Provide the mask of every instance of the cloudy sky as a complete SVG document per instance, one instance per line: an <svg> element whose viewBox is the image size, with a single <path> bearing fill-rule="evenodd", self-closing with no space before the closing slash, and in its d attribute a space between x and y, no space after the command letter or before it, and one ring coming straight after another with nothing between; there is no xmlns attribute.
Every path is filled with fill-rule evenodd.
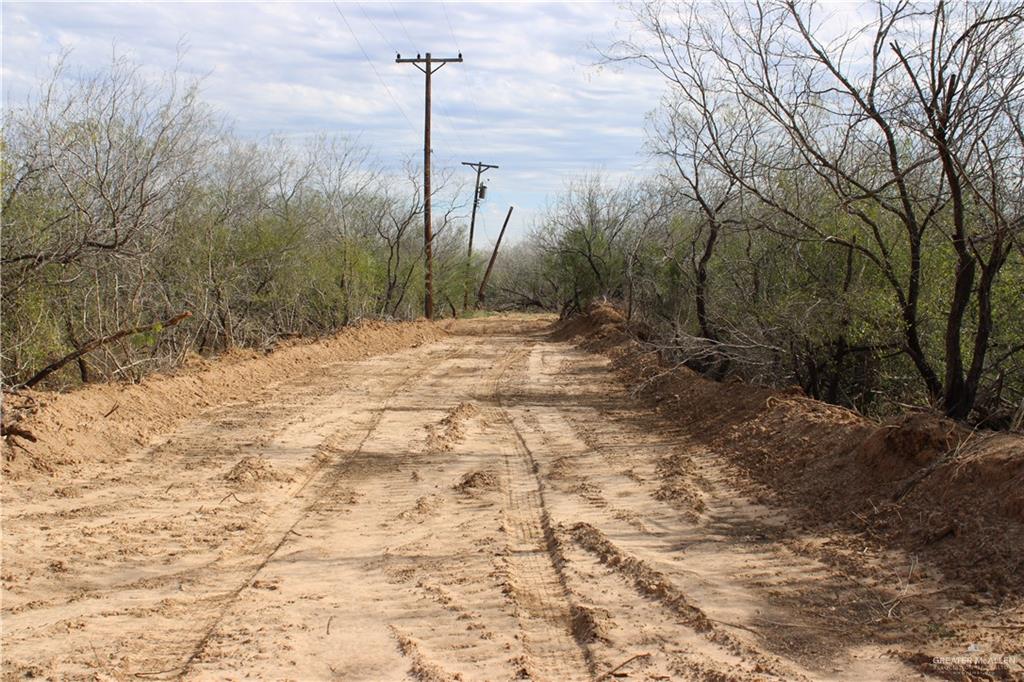
<svg viewBox="0 0 1024 682"><path fill-rule="evenodd" d="M490 190L481 215L485 242L495 237L508 204L518 207L511 229L519 233L570 176L598 169L616 177L643 169L646 162L641 150L645 114L655 106L663 86L652 74L636 68L625 70L600 66L596 47L606 46L628 30L626 13L617 3L433 2L341 2L336 3L115 2L3 3L3 94L5 106L19 103L49 69L56 54L70 47L72 66L98 69L108 63L113 49L157 70L172 67L180 44L185 46L184 70L204 75L204 99L234 121L237 133L255 138L273 133L299 138L322 132L356 135L393 168L409 157L418 158L422 148L423 75L411 65L394 64L395 52L454 56L461 50L466 62L448 65L434 76L433 145L435 166L477 160L502 166L488 174Z"/></svg>

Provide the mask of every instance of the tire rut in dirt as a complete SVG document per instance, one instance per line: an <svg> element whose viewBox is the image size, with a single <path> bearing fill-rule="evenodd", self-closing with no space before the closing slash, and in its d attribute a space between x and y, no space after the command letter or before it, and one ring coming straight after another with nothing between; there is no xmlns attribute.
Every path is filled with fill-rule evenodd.
<svg viewBox="0 0 1024 682"><path fill-rule="evenodd" d="M543 489L532 454L507 408L502 393L502 382L514 363L523 358L525 352L518 350L506 357L503 369L494 383L495 416L514 433L513 445L503 453L506 483L504 514L509 543L504 575L506 591L516 608L516 615L522 632L525 654L521 662L523 673L536 680L567 680L590 679L594 678L594 663L584 640L587 634L585 611L573 603L560 568L563 560L559 554L544 501Z"/></svg>
<svg viewBox="0 0 1024 682"><path fill-rule="evenodd" d="M147 675L150 679L167 675L178 677L186 675L200 658L229 610L242 594L253 585L260 573L281 549L299 524L312 513L330 513L332 500L337 496L339 483L351 459L358 456L378 426L392 399L411 382L426 374L439 364L456 356L461 352L458 348L444 356L442 360L428 360L411 371L405 373L389 388L380 404L372 410L372 414L363 434L356 446L346 452L334 452L332 457L323 458L290 498L299 499L308 488L314 491L313 499L302 507L301 513L291 521L283 532L279 532L277 541L261 554L259 562L249 568L246 577L232 590L219 598L217 612L212 621L204 628L203 633L180 666Z"/></svg>

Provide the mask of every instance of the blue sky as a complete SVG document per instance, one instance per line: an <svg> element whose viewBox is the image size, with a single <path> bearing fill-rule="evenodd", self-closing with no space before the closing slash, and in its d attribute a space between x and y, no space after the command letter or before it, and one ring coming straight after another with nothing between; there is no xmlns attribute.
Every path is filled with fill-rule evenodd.
<svg viewBox="0 0 1024 682"><path fill-rule="evenodd" d="M484 244L495 238L508 204L518 207L510 230L518 235L571 176L598 169L613 177L642 171L647 163L642 151L645 114L656 106L662 83L647 70L602 67L596 50L625 35L627 13L616 3L428 2L248 3L206 2L115 3L111 2L23 3L3 2L3 94L5 106L19 103L50 67L59 50L70 47L72 67L103 68L114 49L155 70L172 67L181 44L186 47L183 70L204 75L203 98L234 122L237 134L255 137L276 133L297 139L323 132L348 134L371 146L382 161L396 168L407 157L419 158L422 148L423 76L414 66L394 64L395 51L451 56L462 50L466 62L447 66L434 76L433 143L435 166L477 160L502 166L487 174L490 188L480 216Z"/></svg>

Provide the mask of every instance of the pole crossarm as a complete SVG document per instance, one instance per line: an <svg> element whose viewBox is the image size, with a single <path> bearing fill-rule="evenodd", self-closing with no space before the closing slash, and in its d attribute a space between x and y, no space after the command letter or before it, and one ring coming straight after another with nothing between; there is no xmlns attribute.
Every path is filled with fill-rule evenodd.
<svg viewBox="0 0 1024 682"><path fill-rule="evenodd" d="M405 63L411 63L422 72L426 74L428 70L431 74L435 73L448 63L462 63L463 60L461 52L456 58L434 58L428 54L425 58L419 55L415 58L402 58L400 54L396 55L395 62L400 64ZM438 65L432 68L433 63ZM425 63L426 67L420 65Z"/></svg>
<svg viewBox="0 0 1024 682"><path fill-rule="evenodd" d="M435 63L464 62L461 53L456 57L452 58L422 57L421 58L418 54L416 58L402 58L399 53L396 57L396 63L429 63Z"/></svg>
<svg viewBox="0 0 1024 682"><path fill-rule="evenodd" d="M480 162L472 163L474 162L461 162L462 164L473 168L479 172L483 172L489 169L497 169L500 167L497 165L487 164Z"/></svg>

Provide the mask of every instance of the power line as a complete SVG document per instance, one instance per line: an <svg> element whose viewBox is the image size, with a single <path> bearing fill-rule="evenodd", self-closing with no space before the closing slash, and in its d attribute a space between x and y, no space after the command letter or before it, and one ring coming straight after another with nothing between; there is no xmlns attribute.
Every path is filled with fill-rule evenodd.
<svg viewBox="0 0 1024 682"><path fill-rule="evenodd" d="M360 10L364 17L368 20L382 40L389 45L393 52L397 53L399 51L395 45L395 44L390 41L379 28L370 15L366 11L362 4L359 2L355 3Z"/></svg>
<svg viewBox="0 0 1024 682"><path fill-rule="evenodd" d="M443 118L448 120L457 142L461 144L464 148L469 148L461 133L458 125L454 118L446 107L443 102L438 102L440 113ZM363 15L383 41L390 46L394 53L401 52L391 40L390 41L370 15L365 9L362 3L357 2L355 3ZM442 131L439 127L438 131L447 139L449 135L449 131ZM395 12L396 18L398 18L397 12ZM394 7L392 4L392 9L394 12ZM409 31L405 31L407 35Z"/></svg>
<svg viewBox="0 0 1024 682"><path fill-rule="evenodd" d="M477 125L477 130L483 129L482 117L476 103L474 88L466 71L460 70L470 92L469 98ZM454 31L453 25L444 0L441 0L441 4L450 33L457 50L461 53L462 51Z"/></svg>
<svg viewBox="0 0 1024 682"><path fill-rule="evenodd" d="M441 4L449 30L457 49L461 51L461 49L456 38L447 8L444 0L442 0Z"/></svg>
<svg viewBox="0 0 1024 682"><path fill-rule="evenodd" d="M332 0L332 3L339 14L363 55L365 60L407 123L412 130L416 133L416 128L400 103L394 95L391 90L378 71L351 26L348 20L338 4L336 0Z"/></svg>
<svg viewBox="0 0 1024 682"><path fill-rule="evenodd" d="M389 2L389 4L395 17L403 31L411 46L415 46L415 41L410 34L403 21L397 11L393 2Z"/></svg>
<svg viewBox="0 0 1024 682"><path fill-rule="evenodd" d="M471 148L466 142L461 133L457 122L444 103L438 102L442 116L450 121L456 136L466 150ZM459 54L463 54L455 36L447 11L443 1L441 3L451 36ZM468 87L469 83L465 71L460 69L461 74L466 81ZM480 125L480 121L478 116L476 120L478 128ZM469 98L473 104L472 92Z"/></svg>
<svg viewBox="0 0 1024 682"><path fill-rule="evenodd" d="M448 120L452 127L452 131L457 139L465 149L469 150L469 145L467 144L460 131L460 127L452 114L444 103L439 101L438 103L442 117ZM445 132L446 136L449 133Z"/></svg>

